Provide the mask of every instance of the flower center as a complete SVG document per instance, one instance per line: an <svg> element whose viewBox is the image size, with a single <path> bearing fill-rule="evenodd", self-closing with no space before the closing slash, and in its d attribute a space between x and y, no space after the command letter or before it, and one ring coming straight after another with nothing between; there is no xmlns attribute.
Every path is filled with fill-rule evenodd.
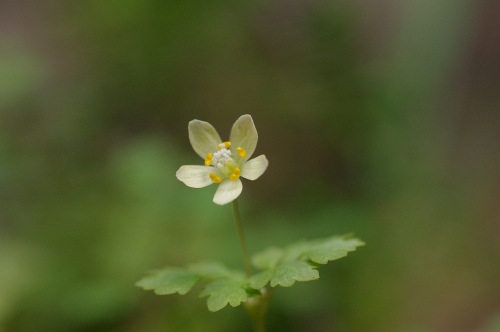
<svg viewBox="0 0 500 332"><path fill-rule="evenodd" d="M231 145L231 141L221 143L216 147L218 147L218 151L214 153L207 153L205 160L205 166L209 166L212 165L217 168L227 177L231 180L236 180L240 177L241 171L238 164L234 160L232 157L232 152L228 149ZM223 179L218 175L213 173L209 173L211 180L215 183L220 183ZM237 147L236 150L241 158L246 158L246 151L241 147Z"/></svg>
<svg viewBox="0 0 500 332"><path fill-rule="evenodd" d="M222 148L222 149L214 153L212 159L212 164L219 169L227 167L228 162L229 163L234 161L231 157L231 151L225 148Z"/></svg>

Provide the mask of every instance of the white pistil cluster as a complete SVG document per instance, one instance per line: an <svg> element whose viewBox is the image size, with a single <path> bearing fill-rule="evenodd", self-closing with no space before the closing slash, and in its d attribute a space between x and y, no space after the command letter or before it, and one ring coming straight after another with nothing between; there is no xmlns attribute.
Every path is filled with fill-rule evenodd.
<svg viewBox="0 0 500 332"><path fill-rule="evenodd" d="M212 164L218 168L222 168L226 167L228 162L233 162L233 160L231 157L231 151L225 148L222 148L222 149L214 153L212 159Z"/></svg>

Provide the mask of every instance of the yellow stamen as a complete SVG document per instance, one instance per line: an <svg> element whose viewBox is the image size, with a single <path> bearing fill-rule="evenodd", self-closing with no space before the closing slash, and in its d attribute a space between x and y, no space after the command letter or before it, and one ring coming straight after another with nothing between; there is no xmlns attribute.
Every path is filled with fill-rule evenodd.
<svg viewBox="0 0 500 332"><path fill-rule="evenodd" d="M226 149L230 147L231 146L231 142L227 141L227 142L220 143L218 146L219 151L220 150L224 148L226 148Z"/></svg>
<svg viewBox="0 0 500 332"><path fill-rule="evenodd" d="M236 149L239 155L243 158L247 157L245 156L247 155L245 150L241 147L237 147Z"/></svg>
<svg viewBox="0 0 500 332"><path fill-rule="evenodd" d="M236 180L240 177L241 171L239 168L235 168L233 172L230 176L230 180Z"/></svg>
<svg viewBox="0 0 500 332"><path fill-rule="evenodd" d="M213 156L211 153L209 153L206 155L205 162L205 166L210 166L212 164L212 160Z"/></svg>
<svg viewBox="0 0 500 332"><path fill-rule="evenodd" d="M214 183L218 183L222 182L222 178L213 173L209 173L209 176Z"/></svg>

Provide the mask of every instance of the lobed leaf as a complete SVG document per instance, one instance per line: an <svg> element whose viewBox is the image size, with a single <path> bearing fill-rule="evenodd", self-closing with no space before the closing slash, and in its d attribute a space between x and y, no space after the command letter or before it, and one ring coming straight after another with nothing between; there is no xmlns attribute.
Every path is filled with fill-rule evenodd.
<svg viewBox="0 0 500 332"><path fill-rule="evenodd" d="M202 277L208 279L216 279L221 278L234 277L239 278L242 274L241 272L237 272L229 270L228 268L220 263L216 262L201 262L189 265L188 269L191 271L196 273Z"/></svg>
<svg viewBox="0 0 500 332"><path fill-rule="evenodd" d="M213 312L217 311L225 307L229 303L233 307L239 306L242 302L246 302L248 297L245 287L247 283L246 280L224 279L220 279L211 282L205 286L204 290L200 293L199 298L208 296L207 303L208 309Z"/></svg>
<svg viewBox="0 0 500 332"><path fill-rule="evenodd" d="M347 256L348 252L356 251L356 247L364 245L364 243L358 239L354 238L349 239L344 237L333 237L324 240L317 243L311 244L311 248L305 251L303 254L312 261L316 263L322 264L326 264L331 261Z"/></svg>
<svg viewBox="0 0 500 332"><path fill-rule="evenodd" d="M274 274L274 271L270 270L266 270L264 271L259 273L251 276L249 279L249 287L256 289L260 289L267 285L268 282L270 281Z"/></svg>
<svg viewBox="0 0 500 332"><path fill-rule="evenodd" d="M288 246L283 249L273 247L265 250L253 256L252 259L254 266L263 271L253 276L249 279L249 286L256 289L260 289L270 282L272 288L278 285L286 287L292 286L297 281L307 281L319 279L319 273L315 269L314 263L325 264L331 261L344 257L350 252L356 250L357 247L364 245L364 243L358 239L347 236L335 236L330 238L307 241L301 241Z"/></svg>
<svg viewBox="0 0 500 332"><path fill-rule="evenodd" d="M335 236L330 238L308 241L302 241L283 248L272 247L257 254L252 257L252 264L261 271L247 279L243 272L231 270L218 262L203 262L190 265L186 269L170 267L155 271L137 282L136 285L146 290L153 290L157 294L162 295L178 293L182 295L190 291L195 283L202 278L210 280L205 286L199 297L208 296L207 301L208 309L213 312L220 310L229 304L235 308L250 297L260 294L260 290L270 283L271 287L279 286L290 287L297 281L307 281L316 280L320 277L315 264L324 264L343 257L365 244L358 239L345 236Z"/></svg>
<svg viewBox="0 0 500 332"><path fill-rule="evenodd" d="M155 293L159 295L165 295L177 293L183 295L187 293L199 279L201 277L194 272L178 268L167 268L155 271L149 276L144 277L136 283L136 285L146 290L154 290Z"/></svg>
<svg viewBox="0 0 500 332"><path fill-rule="evenodd" d="M283 256L283 249L278 248L274 247L271 247L257 254L252 257L252 262L255 267L259 269L274 269L279 261Z"/></svg>
<svg viewBox="0 0 500 332"><path fill-rule="evenodd" d="M247 300L248 296L260 294L258 290L249 288L249 281L245 277L243 272L230 270L221 264L214 262L202 262L189 265L187 269L168 267L160 270L154 271L149 275L138 281L136 285L146 290L152 290L159 295L164 295L178 293L182 295L190 291L194 284L202 278L212 280L205 287L201 293L200 297L208 296L207 303L209 311L217 311L225 307L228 303L234 307Z"/></svg>
<svg viewBox="0 0 500 332"><path fill-rule="evenodd" d="M308 263L304 261L296 261L282 264L278 266L274 272L273 276L270 281L271 288L279 285L285 287L289 287L293 285L297 281L308 281L315 280L319 278L319 274L317 270L312 266Z"/></svg>

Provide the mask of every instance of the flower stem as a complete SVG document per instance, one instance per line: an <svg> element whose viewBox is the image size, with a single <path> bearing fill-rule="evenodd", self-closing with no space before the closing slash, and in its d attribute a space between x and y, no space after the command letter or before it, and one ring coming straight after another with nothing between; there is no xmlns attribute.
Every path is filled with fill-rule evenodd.
<svg viewBox="0 0 500 332"><path fill-rule="evenodd" d="M268 289L265 288L261 289L261 295L250 297L244 306L252 321L255 332L265 332L265 317L271 297L275 289L271 287ZM248 252L246 245L237 199L233 201L233 211L241 247L245 269L248 278L252 275L252 274Z"/></svg>
<svg viewBox="0 0 500 332"><path fill-rule="evenodd" d="M242 252L244 266L246 271L247 277L250 277L252 273L250 263L250 261L246 244L240 214L238 205L238 201L236 198L233 202L233 208L234 216L238 233L238 235Z"/></svg>
<svg viewBox="0 0 500 332"><path fill-rule="evenodd" d="M268 309L269 303L274 292L274 288L270 287L261 289L261 295L252 297L248 299L244 306L251 319L253 323L254 329L255 332L266 332L265 323L265 317Z"/></svg>

